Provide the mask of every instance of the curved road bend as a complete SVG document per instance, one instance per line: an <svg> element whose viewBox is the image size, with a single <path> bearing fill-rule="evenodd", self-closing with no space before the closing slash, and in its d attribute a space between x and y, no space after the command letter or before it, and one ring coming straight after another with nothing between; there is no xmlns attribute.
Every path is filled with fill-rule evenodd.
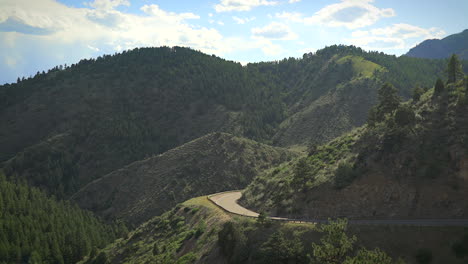
<svg viewBox="0 0 468 264"><path fill-rule="evenodd" d="M349 220L349 224L366 225L400 225L423 226L468 226L468 219L415 219L411 220ZM225 192L208 196L209 200L226 211L236 214L249 217L258 217L259 214L243 207L236 202L241 198L242 194L240 191L233 191L231 192ZM324 220L315 220L295 219L291 219L279 217L270 217L270 219L276 220L296 222L322 223L328 221Z"/></svg>

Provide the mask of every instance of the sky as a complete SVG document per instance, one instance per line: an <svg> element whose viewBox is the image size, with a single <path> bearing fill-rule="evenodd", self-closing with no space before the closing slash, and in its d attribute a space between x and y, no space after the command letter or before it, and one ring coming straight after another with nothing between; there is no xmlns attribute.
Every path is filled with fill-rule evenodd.
<svg viewBox="0 0 468 264"><path fill-rule="evenodd" d="M300 57L304 54L335 44L355 45L367 50L375 50L400 56L425 39L441 38L468 29L468 0L270 0L88 0L0 0L0 84L15 82L18 77L31 76L40 71L46 71L55 66L76 63L85 58L94 58L104 54L112 54L138 47L183 46L242 63L279 60L289 57Z"/></svg>

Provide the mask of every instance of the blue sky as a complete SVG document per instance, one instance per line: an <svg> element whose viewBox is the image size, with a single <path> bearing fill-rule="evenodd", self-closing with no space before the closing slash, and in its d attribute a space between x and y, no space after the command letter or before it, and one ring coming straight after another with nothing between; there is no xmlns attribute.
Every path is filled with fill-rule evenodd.
<svg viewBox="0 0 468 264"><path fill-rule="evenodd" d="M0 84L15 81L17 77L34 75L38 71L46 70L57 65L75 63L84 58L96 57L103 54L110 54L137 47L160 46L186 46L241 63L277 60L287 57L301 57L303 53L314 51L333 44L352 44L368 50L377 50L390 54L401 55L418 43L429 38L440 38L468 29L467 9L468 1L452 0L439 1L433 0L271 0L206 0L202 1L154 0L91 0L87 1L57 0L0 0Z"/></svg>

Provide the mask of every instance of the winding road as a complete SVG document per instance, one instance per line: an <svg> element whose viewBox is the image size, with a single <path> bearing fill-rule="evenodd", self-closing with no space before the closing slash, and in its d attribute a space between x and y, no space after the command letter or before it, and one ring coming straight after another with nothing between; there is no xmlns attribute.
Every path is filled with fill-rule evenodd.
<svg viewBox="0 0 468 264"><path fill-rule="evenodd" d="M422 219L400 220L395 219L389 220L366 220L349 220L348 224L365 225L396 225L419 226L468 226L468 219ZM230 213L242 216L257 218L260 214L240 206L237 202L242 196L241 191L229 191L210 195L209 194L208 199L223 210ZM294 219L278 217L268 217L273 220L301 223L322 223L327 222L327 220L309 219Z"/></svg>

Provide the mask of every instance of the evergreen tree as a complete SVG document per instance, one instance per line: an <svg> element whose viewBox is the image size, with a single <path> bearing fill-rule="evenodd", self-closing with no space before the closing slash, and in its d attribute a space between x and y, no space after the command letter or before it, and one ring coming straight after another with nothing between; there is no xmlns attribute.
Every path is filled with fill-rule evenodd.
<svg viewBox="0 0 468 264"><path fill-rule="evenodd" d="M307 181L313 180L312 176L311 175L312 168L310 166L308 161L306 157L300 159L297 163L294 168L294 173L293 184L298 187L303 187L306 185Z"/></svg>
<svg viewBox="0 0 468 264"><path fill-rule="evenodd" d="M443 93L445 89L445 87L443 81L439 78L438 78L435 84L434 89L434 96L437 96Z"/></svg>
<svg viewBox="0 0 468 264"><path fill-rule="evenodd" d="M306 255L305 257L303 245L300 240L296 237L291 240L286 238L282 231L277 231L271 235L267 241L261 246L261 252L263 256L265 263L275 263L279 264L284 263L305 263Z"/></svg>
<svg viewBox="0 0 468 264"><path fill-rule="evenodd" d="M456 54L453 54L449 60L447 70L448 75L448 79L447 84L454 83L460 78L463 78L463 73L462 66Z"/></svg>
<svg viewBox="0 0 468 264"><path fill-rule="evenodd" d="M399 127L411 126L415 123L416 119L414 111L409 107L405 106L400 106L395 112L395 117L394 115L396 125Z"/></svg>
<svg viewBox="0 0 468 264"><path fill-rule="evenodd" d="M392 113L397 109L400 104L401 99L398 95L398 91L393 85L389 83L385 83L378 91L378 104L371 108L368 115L368 122L369 126L373 127L376 123L384 121L387 115Z"/></svg>
<svg viewBox="0 0 468 264"><path fill-rule="evenodd" d="M324 235L320 240L321 244L312 243L313 252L313 256L315 260L319 263L328 264L341 264L345 259L347 254L352 251L354 244L357 240L356 236L348 237L345 232L347 228L347 219L339 219L335 221L330 221L330 224L320 226L319 231L324 233Z"/></svg>
<svg viewBox="0 0 468 264"><path fill-rule="evenodd" d="M386 114L391 113L399 106L401 99L398 95L398 91L393 85L389 83L385 83L379 90L378 92L379 108L379 114L382 116Z"/></svg>

